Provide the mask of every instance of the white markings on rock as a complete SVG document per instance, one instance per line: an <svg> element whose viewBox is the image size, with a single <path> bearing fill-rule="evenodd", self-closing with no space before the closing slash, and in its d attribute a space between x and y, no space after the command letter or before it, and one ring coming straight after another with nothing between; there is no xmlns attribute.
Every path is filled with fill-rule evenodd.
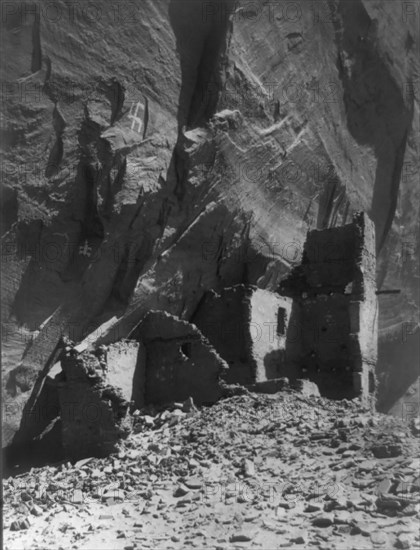
<svg viewBox="0 0 420 550"><path fill-rule="evenodd" d="M84 255L82 256L90 257L92 252L92 248L89 245L88 241L86 239L83 245L79 247L79 255Z"/></svg>
<svg viewBox="0 0 420 550"><path fill-rule="evenodd" d="M137 133L141 133L143 126L143 122L145 110L144 104L139 101L137 104L133 102L129 112L128 118L132 120L131 126L131 130L135 130L136 125L137 123ZM138 114L140 110L140 115Z"/></svg>

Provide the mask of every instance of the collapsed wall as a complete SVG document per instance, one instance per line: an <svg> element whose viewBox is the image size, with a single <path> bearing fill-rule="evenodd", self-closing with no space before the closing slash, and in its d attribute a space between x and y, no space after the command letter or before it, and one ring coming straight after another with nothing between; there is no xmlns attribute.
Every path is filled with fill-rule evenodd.
<svg viewBox="0 0 420 550"><path fill-rule="evenodd" d="M87 352L80 354L73 348L68 348L63 355L61 361L62 372L57 375L55 380L58 387L60 406L60 413L62 424L62 443L66 456L74 457L106 455L116 451L118 442L122 438L127 436L130 431L130 422L127 414L130 403L120 388L110 385L107 380L106 365L100 354L101 349L97 355Z"/></svg>
<svg viewBox="0 0 420 550"><path fill-rule="evenodd" d="M225 289L218 293L211 291L207 292L194 315L192 320L209 340L216 350L230 366L226 377L227 382L248 385L282 376L285 361L286 329L291 310L291 299L250 285L236 285Z"/></svg>
<svg viewBox="0 0 420 550"><path fill-rule="evenodd" d="M212 348L206 339L194 325L164 312L150 311L130 336L136 340L119 341L109 346L99 346L94 352L86 351L79 353L77 348L83 349L83 345L75 347L68 346L61 358L61 370L53 380L58 388L62 429L62 443L66 456L73 457L106 455L116 450L120 439L126 437L130 431L131 425L128 413L130 408L141 408L148 404L163 404L175 401L183 401L191 396L197 404L214 403L222 394L222 376L228 367Z"/></svg>
<svg viewBox="0 0 420 550"><path fill-rule="evenodd" d="M86 456L105 456L117 450L119 441L128 435L131 429L129 410L143 407L148 404L167 404L174 401L183 401L191 397L198 405L214 403L221 397L225 374L229 367L212 347L196 326L167 313L159 311L150 311L133 332L131 336L137 340L122 340L108 346L101 345L94 350L91 341L84 341L75 347L65 339L57 349L56 362L36 385L23 412L20 427L15 436L10 455L10 465L21 462L28 442L43 438L42 452L47 456L53 439L65 457L77 459ZM19 454L16 445L20 445L23 451Z"/></svg>
<svg viewBox="0 0 420 550"><path fill-rule="evenodd" d="M143 396L135 402L136 407L151 403L158 404L163 404L175 401L183 401L191 396L197 404L213 403L221 397L223 378L229 367L212 347L209 342L194 324L181 320L175 316L161 311L150 311L130 336L141 341L145 349L145 361L137 368L136 379L141 384L141 388L136 390L140 394L143 390Z"/></svg>

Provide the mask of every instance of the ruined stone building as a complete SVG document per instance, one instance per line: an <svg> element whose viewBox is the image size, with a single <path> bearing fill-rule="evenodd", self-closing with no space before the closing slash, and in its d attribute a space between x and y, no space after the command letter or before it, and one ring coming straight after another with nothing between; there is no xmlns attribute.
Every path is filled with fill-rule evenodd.
<svg viewBox="0 0 420 550"><path fill-rule="evenodd" d="M249 385L283 377L293 380L307 378L316 383L322 395L332 398L349 398L360 396L366 399L374 392L375 382L374 372L377 354L377 303L375 277L375 239L373 223L364 212L355 216L352 223L344 226L309 232L306 240L302 261L280 285L277 293L242 285L225 289L219 294L207 292L193 319L195 323L229 365L227 381Z"/></svg>
<svg viewBox="0 0 420 550"><path fill-rule="evenodd" d="M222 395L226 384L239 384L261 391L278 391L286 377L292 384L304 379L314 382L323 396L340 399L361 396L366 402L375 392L375 367L377 352L377 302L375 280L375 246L374 227L367 215L360 213L346 226L308 232L301 263L281 282L277 293L241 284L224 289L219 293L212 291L205 293L190 323L164 311L150 311L129 335L129 339L93 350L91 345L83 342L77 346L67 345L57 362L30 401L23 419L20 435L37 437L49 423L59 421L61 425L61 441L67 456L104 455L114 451L119 440L130 432L129 410L152 404L164 405L192 397L197 405L215 403ZM48 409L48 414L34 415L44 407Z"/></svg>
<svg viewBox="0 0 420 550"><path fill-rule="evenodd" d="M375 241L373 223L361 212L346 226L308 232L301 263L281 282L277 293L242 284L223 289L219 294L213 291L205 293L191 321L184 321L164 311L150 311L129 336L130 340L114 344L90 354L86 351L79 354L76 348L65 354L61 362L63 372L58 376L63 436L63 444L68 448L76 448L84 415L97 413L98 418L90 418L83 427L83 437L91 441L93 447L104 444L111 448L126 428L124 419L129 406L141 408L149 404L166 404L192 397L198 405L213 403L221 397L224 383L266 388L265 382L288 378L292 384L301 379L309 379L318 386L321 395L331 398L351 398L359 396L365 400L374 393L377 340L377 302L375 280ZM70 410L67 405L77 399L77 407Z"/></svg>
<svg viewBox="0 0 420 550"><path fill-rule="evenodd" d="M290 318L292 306L292 299L252 286L238 285L225 289L219 294L212 291L206 293L192 320L230 366L226 376L226 382L248 385L283 376L286 358L286 328Z"/></svg>
<svg viewBox="0 0 420 550"><path fill-rule="evenodd" d="M74 458L95 455L107 455L116 450L119 440L130 433L129 409L133 400L143 399L143 389L134 383L137 365L144 363L144 348L140 343L132 341L121 341L106 347L101 345L95 350L80 350L69 342L65 342L57 361L34 390L23 413L20 429L15 440L18 445L19 439L34 440L44 439L50 450L56 452L59 460L60 453L64 452L65 456ZM39 452L35 446L33 452Z"/></svg>
<svg viewBox="0 0 420 550"><path fill-rule="evenodd" d="M191 396L197 404L213 403L221 397L221 383L228 368L226 362L222 359L195 325L164 312L158 311L150 311L130 336L142 342L145 351L144 360L138 363L133 386L137 388L137 397L135 403L137 407L152 403L159 404L169 403L173 401L183 401Z"/></svg>
<svg viewBox="0 0 420 550"><path fill-rule="evenodd" d="M377 322L378 312L375 276L376 265L374 224L364 212L354 216L352 223L344 226L309 232L305 244L302 262L280 285L279 292L293 298L293 306L287 333L287 375L310 379L317 384L322 395L332 398L352 398L359 395L365 399L375 391L375 367L377 356Z"/></svg>

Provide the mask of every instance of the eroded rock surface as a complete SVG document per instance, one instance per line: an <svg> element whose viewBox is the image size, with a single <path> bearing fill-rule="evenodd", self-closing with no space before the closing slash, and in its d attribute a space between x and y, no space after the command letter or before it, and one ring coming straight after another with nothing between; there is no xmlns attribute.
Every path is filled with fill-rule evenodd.
<svg viewBox="0 0 420 550"><path fill-rule="evenodd" d="M5 445L12 440L35 383L62 334L78 343L96 331L96 342L109 344L127 336L150 309L165 311L189 321L205 292L244 283L273 290L299 259L307 229L342 226L355 210L366 210L375 224L377 236L377 287L402 289L399 297L382 295L379 306L379 367L382 371L379 388L388 409L396 398L391 389L395 371L405 383L397 390L402 394L416 376L411 361L400 363L418 323L418 193L417 178L418 92L415 82L418 71L416 19L404 2L299 2L293 15L285 3L256 2L252 11L227 0L213 4L179 0L145 1L138 3L97 2L92 10L79 6L72 11L64 1L55 2L58 20L39 1L34 12L25 10L25 4L10 5L3 22L7 60L2 70L7 99L4 105L4 182L2 323L8 337L3 355L4 385L18 381L16 394L4 393L6 413ZM19 377L9 380L9 372L20 366Z"/></svg>

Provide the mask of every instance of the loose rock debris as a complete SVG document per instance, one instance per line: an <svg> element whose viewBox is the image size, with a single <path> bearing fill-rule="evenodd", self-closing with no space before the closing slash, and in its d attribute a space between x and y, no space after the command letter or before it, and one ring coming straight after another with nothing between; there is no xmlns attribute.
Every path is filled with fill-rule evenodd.
<svg viewBox="0 0 420 550"><path fill-rule="evenodd" d="M6 549L56 549L59 530L61 548L82 549L179 549L188 547L217 549L246 548L315 548L324 549L419 548L420 486L418 451L418 440L407 425L397 419L374 413L355 400L332 401L291 391L269 395L249 393L223 399L212 407L197 409L191 401L176 404L158 414L151 408L135 412L133 433L120 444L119 451L106 458L87 458L74 463L66 462L33 470L4 480L4 532Z"/></svg>

